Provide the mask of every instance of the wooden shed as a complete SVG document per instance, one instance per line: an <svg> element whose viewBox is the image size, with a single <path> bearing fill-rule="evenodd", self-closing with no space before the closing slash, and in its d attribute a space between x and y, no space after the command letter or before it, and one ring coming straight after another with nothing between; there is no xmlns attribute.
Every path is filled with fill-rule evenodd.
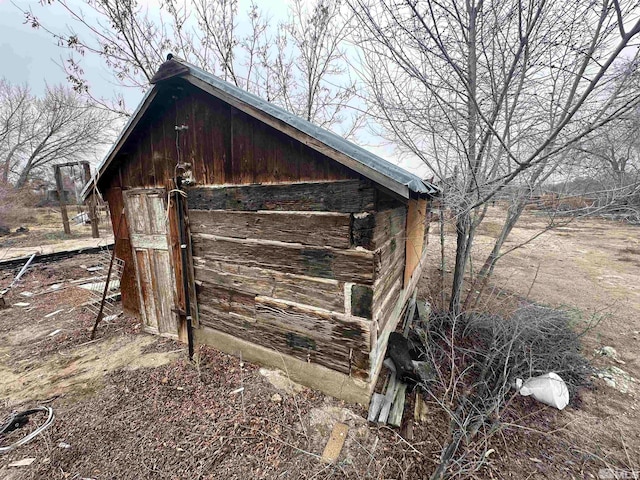
<svg viewBox="0 0 640 480"><path fill-rule="evenodd" d="M424 261L429 201L438 192L434 186L334 134L305 121L186 62L171 58L159 68L146 95L100 166L95 184L110 206L117 256L126 262L121 286L124 309L138 316L147 331L213 347L248 360L284 369L294 380L346 400L367 403L381 367L389 332L395 329L405 304L416 286Z"/></svg>

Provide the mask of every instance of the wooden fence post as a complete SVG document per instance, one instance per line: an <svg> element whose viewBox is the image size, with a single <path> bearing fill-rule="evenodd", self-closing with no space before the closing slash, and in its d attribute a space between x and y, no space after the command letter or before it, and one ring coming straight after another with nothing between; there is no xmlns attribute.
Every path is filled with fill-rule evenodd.
<svg viewBox="0 0 640 480"><path fill-rule="evenodd" d="M91 225L92 233L92 238L99 238L98 219L96 209L96 203L95 190L96 189L92 188L90 196L88 200L89 211L88 212ZM91 181L91 177L90 166L88 162L83 162L84 180L85 186Z"/></svg>
<svg viewBox="0 0 640 480"><path fill-rule="evenodd" d="M71 234L68 216L65 202L64 197L64 192L61 174L60 166L54 164L54 173L57 191L58 195L59 205L60 206L63 224L65 234Z"/></svg>

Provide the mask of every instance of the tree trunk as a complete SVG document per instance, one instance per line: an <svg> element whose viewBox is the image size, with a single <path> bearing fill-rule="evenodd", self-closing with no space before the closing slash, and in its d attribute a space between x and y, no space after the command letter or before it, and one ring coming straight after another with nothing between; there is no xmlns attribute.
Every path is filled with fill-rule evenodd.
<svg viewBox="0 0 640 480"><path fill-rule="evenodd" d="M15 189L18 190L22 188L26 183L29 177L29 176L31 169L31 165L29 162L22 170L18 179L15 185Z"/></svg>
<svg viewBox="0 0 640 480"><path fill-rule="evenodd" d="M5 162L3 168L2 179L2 181L5 185L8 181L8 178L10 170L11 160L13 157L16 151L16 150L22 145L18 144L11 149L5 159Z"/></svg>
<svg viewBox="0 0 640 480"><path fill-rule="evenodd" d="M460 314L460 307L461 293L464 281L464 275L470 251L469 247L469 236L471 232L470 217L469 212L463 212L458 215L456 226L457 233L456 242L456 254L451 297L449 307L449 311L455 315Z"/></svg>
<svg viewBox="0 0 640 480"><path fill-rule="evenodd" d="M478 8L473 2L467 2L467 13L469 17L469 29L467 46L468 50L467 62L468 78L467 107L467 163L470 167L469 176L465 179L466 185L465 191L468 198L475 190L476 177L479 171L480 161L477 157L476 141L477 131L477 121L478 115L476 102L477 86L477 65L476 24ZM471 221L471 212L466 209L458 214L457 225L457 241L455 266L451 298L449 308L450 312L456 315L460 313L461 307L461 294L464 281L464 275L471 251L471 247L475 230Z"/></svg>
<svg viewBox="0 0 640 480"><path fill-rule="evenodd" d="M21 172L17 182L14 189L20 189L25 185L34 166L38 164L42 165L42 159L38 159L38 157L44 148L51 137L55 132L51 129L46 136L40 141L38 145L31 154Z"/></svg>
<svg viewBox="0 0 640 480"><path fill-rule="evenodd" d="M440 237L440 252L441 258L440 287L440 293L441 297L440 302L440 308L444 311L445 305L445 272L446 266L445 243L445 220L444 216L445 212L444 204L441 200L439 209ZM443 196L446 194L443 192Z"/></svg>
<svg viewBox="0 0 640 480"><path fill-rule="evenodd" d="M471 306L471 300L475 295L477 301L481 296L486 285L494 270L496 263L500 257L501 248L515 226L526 206L526 200L518 200L515 204L510 207L508 212L500 234L495 242L491 252L487 257L473 284L466 298L463 306L463 310L468 310Z"/></svg>

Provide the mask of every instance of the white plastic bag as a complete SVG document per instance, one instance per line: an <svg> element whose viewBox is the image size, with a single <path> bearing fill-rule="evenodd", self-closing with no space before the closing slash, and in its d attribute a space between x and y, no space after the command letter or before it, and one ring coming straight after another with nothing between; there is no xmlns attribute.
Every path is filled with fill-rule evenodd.
<svg viewBox="0 0 640 480"><path fill-rule="evenodd" d="M569 394L567 386L560 376L553 372L550 373L536 377L533 377L523 382L523 379L516 379L516 387L521 395L526 396L532 395L537 400L543 403L554 407L562 411L567 405L569 401Z"/></svg>

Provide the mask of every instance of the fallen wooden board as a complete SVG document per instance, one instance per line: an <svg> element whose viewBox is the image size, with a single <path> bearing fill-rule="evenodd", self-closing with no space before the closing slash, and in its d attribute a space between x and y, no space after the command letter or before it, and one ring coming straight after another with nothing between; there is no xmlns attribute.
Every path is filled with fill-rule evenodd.
<svg viewBox="0 0 640 480"><path fill-rule="evenodd" d="M375 423L380 413L385 396L379 393L374 393L372 396L368 416L368 422Z"/></svg>
<svg viewBox="0 0 640 480"><path fill-rule="evenodd" d="M115 244L111 243L105 246L91 247L55 252L46 254L35 255L36 256L31 264L51 262L81 254L93 254L102 252L105 250L111 250ZM11 269L24 264L31 256L24 256L0 261L0 270L7 269Z"/></svg>
<svg viewBox="0 0 640 480"><path fill-rule="evenodd" d="M418 310L418 315L421 323L424 324L428 324L428 322L431 311L430 305L429 305L423 300L419 301L418 301L416 305Z"/></svg>
<svg viewBox="0 0 640 480"><path fill-rule="evenodd" d="M403 337L407 338L410 329L413 323L416 306L417 289L415 289L407 307L406 315L404 319L403 330Z"/></svg>
<svg viewBox="0 0 640 480"><path fill-rule="evenodd" d="M416 391L416 395L414 413L414 421L422 423L426 422L428 414L427 410L427 406L422 397L418 391Z"/></svg>
<svg viewBox="0 0 640 480"><path fill-rule="evenodd" d="M396 380L396 373L392 372L388 383L378 421L379 423L386 424L387 422L391 407L396 394L396 391L398 387L398 383Z"/></svg>
<svg viewBox="0 0 640 480"><path fill-rule="evenodd" d="M389 414L387 423L393 426L399 427L402 421L405 403L405 397L407 385L401 382L397 382L399 383L393 403L393 405Z"/></svg>
<svg viewBox="0 0 640 480"><path fill-rule="evenodd" d="M336 423L332 431L321 458L326 462L331 463L336 463L347 437L348 430L348 426L342 423Z"/></svg>

